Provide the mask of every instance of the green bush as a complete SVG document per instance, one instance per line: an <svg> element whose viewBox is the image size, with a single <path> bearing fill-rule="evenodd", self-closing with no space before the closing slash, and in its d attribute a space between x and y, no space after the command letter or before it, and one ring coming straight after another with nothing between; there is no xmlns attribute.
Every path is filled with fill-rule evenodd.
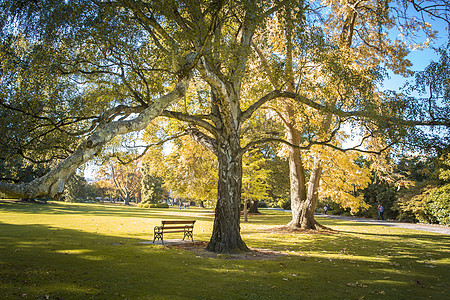
<svg viewBox="0 0 450 300"><path fill-rule="evenodd" d="M291 208L291 203L290 199L279 199L277 203L277 206L283 208L281 209L290 210Z"/></svg>
<svg viewBox="0 0 450 300"><path fill-rule="evenodd" d="M263 201L259 201L257 206L259 207L257 208L267 208L268 207L267 203Z"/></svg>
<svg viewBox="0 0 450 300"><path fill-rule="evenodd" d="M432 217L433 223L437 223L445 225L450 225L450 183L439 188L434 189L430 191L426 198L427 202L427 206L425 212Z"/></svg>
<svg viewBox="0 0 450 300"><path fill-rule="evenodd" d="M169 208L169 205L166 203L140 203L139 202L138 207L145 208Z"/></svg>
<svg viewBox="0 0 450 300"><path fill-rule="evenodd" d="M417 221L425 223L435 223L448 225L450 222L450 184L438 187L434 184L429 182L425 182L416 188L421 190L417 195L406 194L404 197L400 198L397 204L400 218L403 220L412 221Z"/></svg>

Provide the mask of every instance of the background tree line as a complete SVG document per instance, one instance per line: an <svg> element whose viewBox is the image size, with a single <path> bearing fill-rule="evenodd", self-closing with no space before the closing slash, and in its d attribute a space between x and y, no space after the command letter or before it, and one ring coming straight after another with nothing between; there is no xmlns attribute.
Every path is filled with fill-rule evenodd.
<svg viewBox="0 0 450 300"><path fill-rule="evenodd" d="M376 168L375 163L360 156L356 163L364 167L369 174L370 181L365 188L352 187L353 196L360 199L359 203L347 204L325 190L320 192L318 212L323 212L323 207L328 204L330 208L329 213L334 214L354 215L359 217L376 218L378 204L384 205L386 218L404 221L450 225L450 156L448 150L443 150L440 155L433 157L423 155L390 157L388 170ZM62 200L70 202L98 201L102 200L126 203L127 186L137 186L128 192L129 199L143 207L164 207L159 204L168 202L169 193L184 202L195 202L197 206L213 208L215 204L216 190L214 174L213 170L217 162L213 160L204 160L205 154L198 145L185 139L182 147L169 153L156 153L154 148L152 155L147 156L143 165L136 168L125 167L118 160L113 167L109 162L108 169L114 168L117 177L114 181L109 172L99 171L97 180L89 183L82 175L74 174L69 180ZM250 213L258 213L257 206L290 209L288 160L274 153L270 153L270 149L260 149L257 155L251 153L244 161L243 181L249 184L247 189L244 183L243 201L248 201ZM31 175L29 169L16 163L17 176L28 176L31 181L35 175ZM0 166L4 175L14 169L3 162Z"/></svg>

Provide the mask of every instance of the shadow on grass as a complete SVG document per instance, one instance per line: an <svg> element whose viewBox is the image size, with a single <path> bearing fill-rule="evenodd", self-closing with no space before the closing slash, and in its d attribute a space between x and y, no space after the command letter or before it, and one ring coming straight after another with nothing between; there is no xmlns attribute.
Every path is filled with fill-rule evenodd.
<svg viewBox="0 0 450 300"><path fill-rule="evenodd" d="M380 297L391 299L419 298L427 296L442 297L448 273L441 265L432 270L423 263L415 263L424 249L404 249L404 254L388 259L385 251L381 256L382 260L377 261L376 257L388 248L391 252L395 247L386 241L381 248L379 242L348 235L315 237L318 241L310 241L307 251L300 250L293 242L274 240L267 245L294 251L292 255L272 261L250 261L203 258L182 250L142 244L140 238L124 238L40 225L15 225L0 223L1 236L0 257L0 292L6 298L86 299L91 298L109 299L114 298L149 299L174 298L237 299L252 299L345 298L354 299L362 297L376 299ZM315 246L322 246L320 251L314 251ZM443 239L443 246L449 246Z"/></svg>
<svg viewBox="0 0 450 300"><path fill-rule="evenodd" d="M321 236L303 242L321 243L325 240L333 240L332 246L340 246L343 248L348 248L354 243L358 250L366 243L366 248L371 249L376 249L383 245L387 245L396 246L400 245L408 249L413 248L418 256L423 256L426 251L437 252L450 259L450 236L447 235L408 229L386 226L378 224L355 222L350 222L346 220L332 219L320 219L319 222L324 225L333 229L340 229L336 234L331 234L327 232L315 234Z"/></svg>
<svg viewBox="0 0 450 300"><path fill-rule="evenodd" d="M292 242L272 241L268 246L286 248L296 252L291 255L272 261L250 261L203 258L182 250L142 244L140 238L125 238L39 225L15 225L0 223L1 236L0 255L0 292L6 298L86 299L91 298L109 299L113 298L146 299L176 298L235 299L253 299L344 298L354 299L362 297L375 299L383 295L386 299L400 299L404 297L441 296L446 287L438 285L448 283L442 279L443 274L440 265L429 273L426 266L408 265L420 256L416 249L414 259L398 257L380 261L368 259L363 256L376 256L383 248L377 247L378 242L344 235L320 237L320 246L330 247L327 253L311 250L306 252L296 248ZM342 257L330 256L331 252L345 246ZM362 252L364 244L371 253L358 253L352 258L349 252ZM332 245L333 241L339 241L340 245ZM387 242L385 248L393 249ZM308 248L313 248L314 243L310 243Z"/></svg>
<svg viewBox="0 0 450 300"><path fill-rule="evenodd" d="M243 231L243 237L249 246L282 251L290 255L271 261L251 261L205 258L183 250L143 244L144 234L131 237L123 237L65 228L63 223L51 226L39 224L23 225L8 224L7 215L0 227L0 293L5 298L94 299L113 299L117 298L140 299L190 299L257 299L328 299L332 298L349 299L380 299L400 299L443 298L450 282L450 247L448 237L423 233L418 235L396 231L391 232L374 225L366 225L370 232L361 231L360 223L352 223L340 220L323 220L324 225L349 227L344 231L334 234L273 234L252 228ZM57 217L53 225L78 215L96 216L152 218L192 218L196 211L160 210L142 210L134 207L66 204L52 203L48 206L28 204L15 206L1 203L0 211L20 213L25 218L32 214L40 214L50 218ZM283 223L288 216L280 215L263 215L254 219L254 224L275 225ZM212 218L204 216L204 221L212 222Z"/></svg>

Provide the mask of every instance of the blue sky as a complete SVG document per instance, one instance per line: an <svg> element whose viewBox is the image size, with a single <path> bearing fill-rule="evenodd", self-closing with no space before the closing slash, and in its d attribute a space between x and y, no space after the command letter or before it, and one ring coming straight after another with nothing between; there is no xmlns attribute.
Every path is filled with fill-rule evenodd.
<svg viewBox="0 0 450 300"><path fill-rule="evenodd" d="M432 61L436 61L439 59L438 56L434 50L429 48L422 50L417 50L411 51L407 57L413 64L412 71L421 71ZM441 20L429 20L433 30L439 31L437 37L431 45L433 47L439 48L438 47L446 45L448 42L449 34L448 25L445 21ZM396 75L389 71L390 78L385 80L383 84L383 89L395 90L397 91L407 80L412 81L414 77L405 78L399 75ZM418 40L420 41L421 37L419 35ZM424 39L422 36L422 41Z"/></svg>

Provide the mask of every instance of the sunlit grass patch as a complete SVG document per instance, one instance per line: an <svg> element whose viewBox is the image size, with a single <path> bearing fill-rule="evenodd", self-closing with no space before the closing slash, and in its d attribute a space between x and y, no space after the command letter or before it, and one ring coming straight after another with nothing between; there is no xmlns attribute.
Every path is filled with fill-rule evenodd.
<svg viewBox="0 0 450 300"><path fill-rule="evenodd" d="M100 298L157 299L236 299L296 299L301 298L324 299L328 298L351 299L421 299L425 298L442 299L447 298L450 274L450 236L318 217L318 221L337 232L312 234L271 230L287 223L291 216L286 212L263 210L263 214L250 216L248 223L241 223L242 236L248 246L254 249L268 249L279 255L271 259L237 259L226 256L206 257L182 249L151 244L154 226L159 225L163 219L195 219L194 240L208 242L211 233L213 218L211 210L197 209L141 209L136 207L112 206L92 204L70 204L54 202L47 205L0 203L0 294L7 299L29 298L72 299Z"/></svg>

